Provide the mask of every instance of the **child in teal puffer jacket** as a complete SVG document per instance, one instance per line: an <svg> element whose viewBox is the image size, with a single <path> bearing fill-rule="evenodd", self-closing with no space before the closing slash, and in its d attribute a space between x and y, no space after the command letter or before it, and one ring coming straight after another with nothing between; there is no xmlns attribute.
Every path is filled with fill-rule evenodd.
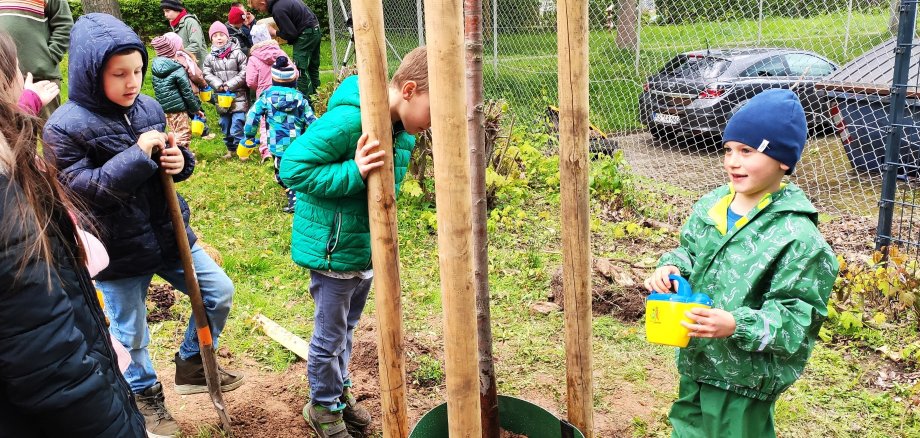
<svg viewBox="0 0 920 438"><path fill-rule="evenodd" d="M197 95L192 89L188 75L184 67L173 59L175 51L165 36L160 36L153 39L151 43L157 56L151 63L152 83L156 98L166 114L167 126L168 130L174 133L177 145L188 147L191 139L190 122L190 116L200 113L201 103Z"/></svg>
<svg viewBox="0 0 920 438"><path fill-rule="evenodd" d="M286 149L279 171L282 181L297 193L298 200L294 218L291 250L294 263L311 270L309 290L315 302L314 329L311 339L308 366L310 401L304 409L304 416L320 438L346 438L351 436L346 429L360 431L372 422L371 414L358 404L352 392L348 369L352 345L352 336L364 309L374 274L372 270L366 177L384 164L378 141L368 141L368 135L362 133L360 98L357 75L344 80L330 98L327 111ZM415 144L415 135L429 128L431 123L428 87L427 51L422 47L407 53L388 86L389 112L393 126L393 168L397 193L407 170L410 156Z"/></svg>
<svg viewBox="0 0 920 438"><path fill-rule="evenodd" d="M259 129L260 120L265 117L268 125L267 136L257 140L268 146L273 159L275 180L285 191L288 201L287 205L281 210L287 213L293 213L296 199L295 193L282 182L278 173L281 160L285 150L295 139L301 135L316 118L307 100L300 91L296 89L298 71L289 62L287 56L278 56L271 69L272 85L263 92L248 113L245 124L243 140L237 150L237 155L247 159L256 146L255 136Z"/></svg>

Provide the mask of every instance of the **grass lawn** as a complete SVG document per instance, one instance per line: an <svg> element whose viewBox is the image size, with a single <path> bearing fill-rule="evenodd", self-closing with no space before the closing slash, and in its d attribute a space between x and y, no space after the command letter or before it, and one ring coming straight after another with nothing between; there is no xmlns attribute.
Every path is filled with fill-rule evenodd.
<svg viewBox="0 0 920 438"><path fill-rule="evenodd" d="M292 368L303 370L304 363L256 329L251 317L262 313L307 340L312 332L313 303L307 290L309 273L293 264L289 255L291 216L280 212L285 198L271 177L270 165L219 159L225 149L219 138L208 142L196 138L192 143L198 162L194 176L177 187L192 208L192 224L201 239L221 251L224 268L237 285L234 307L220 343L262 372L282 377ZM561 312L543 314L530 310L531 304L548 300L553 272L561 265L558 195L547 189L528 190L517 222L497 222L490 235L490 273L496 364L500 393L532 399L557 413L565 410L565 362ZM869 349L839 342L819 344L802 379L777 402L776 423L782 437L920 437L920 428L910 386L879 387L873 384L875 373L891 365ZM595 317L593 326L596 425L600 436L667 437L670 433L665 414L677 391L673 349L645 343L642 323L622 321L608 314ZM435 385L424 392L411 385L410 398L427 397L432 404L443 400L441 301L438 277L437 238L430 225L432 207L402 198L398 205L400 266L406 337L429 353L408 358L410 365L426 364ZM679 49L661 49L643 56L638 76L629 58L609 49L612 34L592 34L592 103L607 128L635 127L632 99L628 91L637 92L641 76L653 70ZM595 202L592 207L593 255L647 267L663 251L677 244L674 236L625 220L601 220L602 207ZM554 57L525 60L501 60L497 82L488 69L485 82L491 96L508 98L515 110L534 116L545 102L555 100L554 77L537 72L554 71ZM764 24L772 34L785 35L776 41L814 41L802 48L817 49L840 39L826 28L841 17L821 18ZM172 309L178 319L152 324L152 353L160 373L172 373L170 358L180 342L188 307L184 300ZM501 47L518 48L514 56L541 56L555 51L552 35L502 36ZM918 338L912 329L882 333L878 342L909 342ZM219 132L213 106L206 105L212 131ZM878 35L851 43L865 48L880 40ZM685 29L688 43L702 31L688 24ZM664 28L646 27L647 42L660 41L653 35ZM374 320L374 302L370 299L364 324ZM330 70L328 43L324 43L323 70ZM185 430L190 436L209 436L207 431ZM859 16L857 20L874 21L877 16ZM639 197L649 204L659 197ZM153 95L148 81L143 92ZM847 59L825 52L839 62ZM323 82L331 80L331 73L324 73ZM800 39L805 34L824 38ZM712 39L714 47L724 40Z"/></svg>

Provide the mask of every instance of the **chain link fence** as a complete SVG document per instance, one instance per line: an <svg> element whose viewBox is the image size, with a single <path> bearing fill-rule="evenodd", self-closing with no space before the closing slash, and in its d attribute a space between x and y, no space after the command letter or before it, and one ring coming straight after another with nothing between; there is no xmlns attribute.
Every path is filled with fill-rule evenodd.
<svg viewBox="0 0 920 438"><path fill-rule="evenodd" d="M726 181L721 164L720 132L728 118L758 91L779 87L794 89L806 109L810 134L802 160L791 179L805 190L823 213L875 216L879 204L894 52L900 1L894 0L594 0L589 2L591 122L606 136L607 145L621 149L638 182L644 187L675 197L693 199ZM556 0L484 0L484 77L487 97L507 100L519 120L547 126L547 111L557 103ZM387 0L384 4L390 71L394 71L401 55L424 42L424 10L422 0ZM333 41L333 55L337 75L343 65L354 65L353 51L347 50L350 34L346 24L351 4L343 0L327 0ZM920 152L905 146L903 154L920 157ZM906 182L918 173L904 171L899 177ZM668 219L676 224L683 218L673 215Z"/></svg>

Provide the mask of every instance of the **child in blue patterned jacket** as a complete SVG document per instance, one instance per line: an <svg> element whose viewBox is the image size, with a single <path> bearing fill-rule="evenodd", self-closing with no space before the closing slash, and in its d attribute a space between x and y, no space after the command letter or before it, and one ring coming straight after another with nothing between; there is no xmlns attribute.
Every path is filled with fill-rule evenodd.
<svg viewBox="0 0 920 438"><path fill-rule="evenodd" d="M255 137L259 129L259 121L264 116L268 125L268 137L258 140L267 144L274 161L274 179L285 191L289 203L281 210L287 213L293 213L296 200L294 191L288 189L278 176L280 163L285 150L316 118L307 100L296 87L298 71L286 56L279 56L271 68L272 86L265 90L247 114L242 142L237 149L237 154L242 158L247 158L257 147Z"/></svg>

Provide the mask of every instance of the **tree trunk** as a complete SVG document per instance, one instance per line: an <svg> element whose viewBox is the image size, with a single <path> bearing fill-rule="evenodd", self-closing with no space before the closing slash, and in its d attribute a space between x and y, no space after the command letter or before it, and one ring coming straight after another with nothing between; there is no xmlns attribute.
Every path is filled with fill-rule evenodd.
<svg viewBox="0 0 920 438"><path fill-rule="evenodd" d="M488 269L487 203L486 182L486 160L483 105L483 0L464 0L464 32L466 47L467 117L471 168L470 174L472 193L472 243L474 278L476 297L479 363L480 401L483 438L499 438L499 428L497 394L492 352L492 342Z"/></svg>
<svg viewBox="0 0 920 438"><path fill-rule="evenodd" d="M96 12L109 14L121 20L122 18L119 3L115 0L83 0L83 10L84 14Z"/></svg>
<svg viewBox="0 0 920 438"><path fill-rule="evenodd" d="M637 4L636 0L619 0L617 10L617 14L616 37L615 41L617 48L622 49L636 50L638 41L637 28Z"/></svg>

